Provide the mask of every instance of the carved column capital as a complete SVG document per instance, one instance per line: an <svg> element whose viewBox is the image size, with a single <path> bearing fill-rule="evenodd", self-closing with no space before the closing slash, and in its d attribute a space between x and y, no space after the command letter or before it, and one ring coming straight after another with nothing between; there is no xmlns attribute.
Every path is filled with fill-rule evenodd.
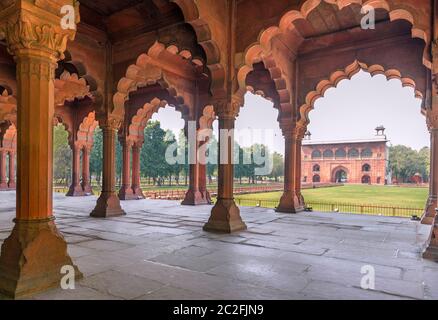
<svg viewBox="0 0 438 320"><path fill-rule="evenodd" d="M96 114L96 118L99 122L99 126L103 129L118 131L122 125L124 120L120 117L111 116L105 115L100 115Z"/></svg>
<svg viewBox="0 0 438 320"><path fill-rule="evenodd" d="M233 118L234 119L236 118L239 112L240 108L243 104L242 100L236 97L234 97L229 101L225 99L217 100L213 102L214 110L217 116L220 118L225 119L223 118L229 119Z"/></svg>
<svg viewBox="0 0 438 320"><path fill-rule="evenodd" d="M428 108L426 114L426 118L427 126L429 131L438 130L438 104L437 106L433 106L433 108Z"/></svg>
<svg viewBox="0 0 438 320"><path fill-rule="evenodd" d="M305 134L307 131L307 127L298 125L294 128L294 132L293 132L295 139L300 141L304 139Z"/></svg>
<svg viewBox="0 0 438 320"><path fill-rule="evenodd" d="M293 122L291 119L287 119L285 118L279 120L281 129L284 137L287 138L292 138L298 140L303 140L304 136L307 131L307 127L298 124Z"/></svg>
<svg viewBox="0 0 438 320"><path fill-rule="evenodd" d="M60 9L65 5L69 5L73 7L75 11L75 23L79 22L79 3L75 0L17 0L8 2L2 6L6 7L0 11L0 39L5 39L7 43L9 52L16 57L26 53L41 57L45 57L51 59L55 62L63 58L66 48L68 40L73 40L77 30L67 29L63 29L61 23L63 16Z"/></svg>

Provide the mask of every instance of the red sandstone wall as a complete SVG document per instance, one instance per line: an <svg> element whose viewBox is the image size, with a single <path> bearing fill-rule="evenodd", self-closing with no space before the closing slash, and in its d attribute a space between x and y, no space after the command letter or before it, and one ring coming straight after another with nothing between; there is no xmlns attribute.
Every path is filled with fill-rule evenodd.
<svg viewBox="0 0 438 320"><path fill-rule="evenodd" d="M371 184L385 184L386 170L387 161L386 160L386 146L385 142L374 142L370 143L333 144L327 144L307 146L303 146L302 151L302 175L303 181L307 177L306 182L312 182L314 175L318 174L321 178L320 183L327 183L334 182L334 173L337 168L342 168L347 172L348 178L348 183L362 183L362 177L367 174L371 180ZM311 159L312 152L317 149L323 153L327 148L334 152L339 148L344 148L347 152L353 148L358 149L360 153L363 149L370 148L373 154L371 158L351 158L339 159L331 158ZM371 167L370 172L362 172L362 166L368 163ZM313 172L313 168L317 163L320 167L320 172Z"/></svg>

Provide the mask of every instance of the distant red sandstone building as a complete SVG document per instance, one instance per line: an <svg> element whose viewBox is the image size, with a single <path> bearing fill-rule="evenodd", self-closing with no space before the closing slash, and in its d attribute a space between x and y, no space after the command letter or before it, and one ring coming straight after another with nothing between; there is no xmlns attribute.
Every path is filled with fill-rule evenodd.
<svg viewBox="0 0 438 320"><path fill-rule="evenodd" d="M333 141L319 142L310 140L310 134L306 134L308 139L303 141L302 154L302 172L303 182L308 183L343 183L383 185L391 182L391 179L388 168L388 149L387 144L388 140L384 134L384 127L376 128L377 134L374 138L359 140Z"/></svg>

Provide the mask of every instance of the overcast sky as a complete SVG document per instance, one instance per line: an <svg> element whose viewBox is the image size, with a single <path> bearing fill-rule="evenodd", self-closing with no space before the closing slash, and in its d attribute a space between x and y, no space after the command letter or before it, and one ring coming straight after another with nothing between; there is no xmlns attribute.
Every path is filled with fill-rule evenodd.
<svg viewBox="0 0 438 320"><path fill-rule="evenodd" d="M413 88L403 88L400 81L396 79L387 81L385 76L379 76L371 77L368 73L360 72L350 80L345 80L339 83L338 87L327 91L324 98L319 99L315 104L315 108L310 114L310 121L309 130L312 134L312 139L316 141L372 138L375 134L374 127L382 125L387 128L386 134L393 145L402 144L418 149L429 145L429 137L424 117L420 112L421 100L415 98ZM272 103L260 97L247 93L244 105L236 122L236 130L243 130L248 129L254 133L250 139L246 141L239 140L241 145L247 146L253 143L264 143L269 145L271 149L284 154L284 141L277 121L278 111L272 107ZM153 116L153 120L159 120L163 128L178 132L184 125L181 115L172 108L164 108ZM260 132L267 133L262 136Z"/></svg>

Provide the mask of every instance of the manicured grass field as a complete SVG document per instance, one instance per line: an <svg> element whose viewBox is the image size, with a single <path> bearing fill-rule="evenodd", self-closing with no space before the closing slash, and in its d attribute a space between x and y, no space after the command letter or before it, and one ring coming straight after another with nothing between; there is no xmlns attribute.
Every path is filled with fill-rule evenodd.
<svg viewBox="0 0 438 320"><path fill-rule="evenodd" d="M409 208L424 208L428 195L428 188L415 188L388 186L373 186L351 185L345 185L345 186L325 188L311 189L303 190L303 194L307 203L341 203L383 206L391 206ZM265 193L240 195L236 195L236 199L251 200L279 201L282 194L281 192L273 192L271 193Z"/></svg>

